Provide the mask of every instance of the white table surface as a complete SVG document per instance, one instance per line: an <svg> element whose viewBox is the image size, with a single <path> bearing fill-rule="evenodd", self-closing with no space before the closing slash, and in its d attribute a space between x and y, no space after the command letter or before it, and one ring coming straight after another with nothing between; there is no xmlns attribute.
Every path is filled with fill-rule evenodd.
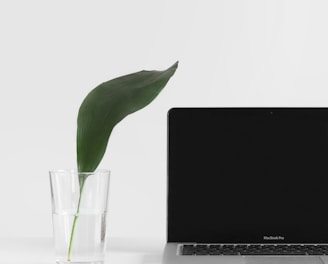
<svg viewBox="0 0 328 264"><path fill-rule="evenodd" d="M105 264L106 263L111 264L156 264L160 264L165 243L162 239L138 238L125 238L109 237ZM0 264L55 264L54 247L52 238L41 238L31 237L29 238L0 238Z"/></svg>

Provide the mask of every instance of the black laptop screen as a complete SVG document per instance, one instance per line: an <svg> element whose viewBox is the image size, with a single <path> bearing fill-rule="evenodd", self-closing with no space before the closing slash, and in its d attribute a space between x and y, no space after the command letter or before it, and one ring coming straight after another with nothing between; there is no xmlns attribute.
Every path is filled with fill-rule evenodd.
<svg viewBox="0 0 328 264"><path fill-rule="evenodd" d="M168 242L264 243L328 243L328 109L299 108L176 108L169 111L168 120Z"/></svg>

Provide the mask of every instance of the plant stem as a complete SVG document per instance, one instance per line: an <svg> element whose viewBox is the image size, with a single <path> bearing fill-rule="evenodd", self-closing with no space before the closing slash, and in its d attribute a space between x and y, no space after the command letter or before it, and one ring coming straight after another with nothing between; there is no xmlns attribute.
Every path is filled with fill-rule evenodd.
<svg viewBox="0 0 328 264"><path fill-rule="evenodd" d="M70 242L68 252L67 260L70 261L71 261L71 259L72 247L74 238L75 230L77 222L79 215L80 206L81 202L82 192L85 180L86 179L84 179L81 184L80 191L79 199L78 202L77 211L74 217L70 239Z"/></svg>

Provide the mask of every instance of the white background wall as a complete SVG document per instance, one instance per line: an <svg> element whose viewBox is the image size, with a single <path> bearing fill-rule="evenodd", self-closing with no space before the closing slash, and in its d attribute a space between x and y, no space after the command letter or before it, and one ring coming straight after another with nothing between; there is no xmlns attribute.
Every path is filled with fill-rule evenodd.
<svg viewBox="0 0 328 264"><path fill-rule="evenodd" d="M78 107L88 92L102 82L121 75L141 70L165 69L179 59L179 69L158 98L146 108L128 117L114 129L107 152L100 167L112 169L111 180L109 230L111 236L130 236L165 237L166 153L166 113L169 108L178 106L328 106L328 2L324 0L226 0L201 1L177 0L156 1L152 0L86 1L22 1L0 1L0 162L1 166L0 185L0 237L35 236L52 236L48 169L75 167L75 132Z"/></svg>

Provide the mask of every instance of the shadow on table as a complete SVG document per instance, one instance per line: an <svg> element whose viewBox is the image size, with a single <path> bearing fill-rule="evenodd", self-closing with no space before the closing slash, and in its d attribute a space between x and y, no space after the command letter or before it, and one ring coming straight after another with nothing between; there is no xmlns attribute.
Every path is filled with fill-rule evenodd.
<svg viewBox="0 0 328 264"><path fill-rule="evenodd" d="M154 264L161 263L163 251L165 245L165 241L160 239L140 238L123 238L116 237L108 239L108 249L110 253L112 251L117 252L132 253L140 254L142 258L138 260L143 264Z"/></svg>
<svg viewBox="0 0 328 264"><path fill-rule="evenodd" d="M155 255L145 255L142 260L142 264L160 264L162 260L162 254L155 254L157 255L153 254Z"/></svg>
<svg viewBox="0 0 328 264"><path fill-rule="evenodd" d="M109 251L114 251L121 252L119 251L129 252L134 253L132 252L141 253L162 253L163 250L165 245L165 242L158 239L140 238L123 238L116 237L112 238L109 238L108 241L108 247L107 247Z"/></svg>

